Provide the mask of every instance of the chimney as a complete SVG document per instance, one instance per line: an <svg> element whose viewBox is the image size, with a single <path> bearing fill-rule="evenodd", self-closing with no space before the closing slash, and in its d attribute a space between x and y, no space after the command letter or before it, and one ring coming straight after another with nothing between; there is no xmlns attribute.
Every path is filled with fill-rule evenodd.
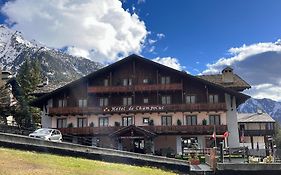
<svg viewBox="0 0 281 175"><path fill-rule="evenodd" d="M234 78L233 69L230 67L228 66L222 70L222 79L223 83L232 83L234 82Z"/></svg>
<svg viewBox="0 0 281 175"><path fill-rule="evenodd" d="M263 115L263 111L262 110L258 108L257 110L257 114L261 115L262 113Z"/></svg>

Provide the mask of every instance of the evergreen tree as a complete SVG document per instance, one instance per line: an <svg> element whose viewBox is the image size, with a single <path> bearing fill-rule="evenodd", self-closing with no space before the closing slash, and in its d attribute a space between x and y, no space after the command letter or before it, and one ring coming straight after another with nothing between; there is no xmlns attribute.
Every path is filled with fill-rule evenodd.
<svg viewBox="0 0 281 175"><path fill-rule="evenodd" d="M39 61L37 59L33 59L31 60L28 56L25 61L20 68L17 76L17 80L21 87L23 92L21 96L19 97L18 98L18 103L19 105L15 108L14 113L17 119L15 119L19 125L27 127L34 127L34 123L40 123L40 110L36 108L29 106L29 104L35 97L31 95L36 89L38 85L41 81L41 70Z"/></svg>
<svg viewBox="0 0 281 175"><path fill-rule="evenodd" d="M2 123L7 124L7 119L6 117L10 115L10 101L11 103L10 93L8 88L9 87L3 84L2 85L1 87L0 85L0 118L1 116L0 120Z"/></svg>

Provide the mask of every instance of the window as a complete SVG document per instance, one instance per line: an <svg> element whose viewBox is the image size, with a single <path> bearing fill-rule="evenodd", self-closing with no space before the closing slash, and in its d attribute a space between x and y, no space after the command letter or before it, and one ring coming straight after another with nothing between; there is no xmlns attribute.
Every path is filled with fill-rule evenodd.
<svg viewBox="0 0 281 175"><path fill-rule="evenodd" d="M82 127L86 127L87 125L87 118L78 118L77 121L77 127L81 128Z"/></svg>
<svg viewBox="0 0 281 175"><path fill-rule="evenodd" d="M67 105L67 100L65 99L59 99L58 103L58 107L66 107Z"/></svg>
<svg viewBox="0 0 281 175"><path fill-rule="evenodd" d="M132 97L124 97L123 100L123 106L133 105L132 104Z"/></svg>
<svg viewBox="0 0 281 175"><path fill-rule="evenodd" d="M67 119L65 118L59 118L61 119L57 119L57 128L66 128L67 126Z"/></svg>
<svg viewBox="0 0 281 175"><path fill-rule="evenodd" d="M164 126L168 126L172 125L172 116L162 116L161 119L161 124Z"/></svg>
<svg viewBox="0 0 281 175"><path fill-rule="evenodd" d="M195 115L188 115L190 116L186 116L186 125L197 125L197 116Z"/></svg>
<svg viewBox="0 0 281 175"><path fill-rule="evenodd" d="M129 126L133 124L132 121L132 117L130 116L128 117L122 117L122 126Z"/></svg>
<svg viewBox="0 0 281 175"><path fill-rule="evenodd" d="M148 98L144 98L143 101L144 104L148 104L149 101Z"/></svg>
<svg viewBox="0 0 281 175"><path fill-rule="evenodd" d="M109 84L109 80L108 79L104 79L104 86L108 86Z"/></svg>
<svg viewBox="0 0 281 175"><path fill-rule="evenodd" d="M220 115L210 115L209 118L209 124L212 125L220 125Z"/></svg>
<svg viewBox="0 0 281 175"><path fill-rule="evenodd" d="M171 96L164 96L160 97L163 98L161 100L162 104L171 104Z"/></svg>
<svg viewBox="0 0 281 175"><path fill-rule="evenodd" d="M194 95L187 95L186 98L186 103L188 104L192 104L196 103L196 96Z"/></svg>
<svg viewBox="0 0 281 175"><path fill-rule="evenodd" d="M170 84L170 77L168 76L165 76L161 77L161 84Z"/></svg>
<svg viewBox="0 0 281 175"><path fill-rule="evenodd" d="M130 78L128 79L123 79L123 86L131 86L132 84L132 79Z"/></svg>
<svg viewBox="0 0 281 175"><path fill-rule="evenodd" d="M108 106L108 98L100 98L99 101L99 105L100 107L107 106Z"/></svg>
<svg viewBox="0 0 281 175"><path fill-rule="evenodd" d="M104 126L108 126L109 124L109 118L107 117L100 117L99 120L99 125L100 127Z"/></svg>
<svg viewBox="0 0 281 175"><path fill-rule="evenodd" d="M267 128L265 129L270 130L274 130L274 123L267 123Z"/></svg>
<svg viewBox="0 0 281 175"><path fill-rule="evenodd" d="M78 100L79 106L80 107L87 107L87 99L80 99Z"/></svg>
<svg viewBox="0 0 281 175"><path fill-rule="evenodd" d="M146 84L148 84L149 80L148 82L148 79L143 79L143 83Z"/></svg>
<svg viewBox="0 0 281 175"><path fill-rule="evenodd" d="M143 124L149 124L149 118L148 117L144 117L143 120Z"/></svg>
<svg viewBox="0 0 281 175"><path fill-rule="evenodd" d="M218 95L209 95L209 103L218 103Z"/></svg>

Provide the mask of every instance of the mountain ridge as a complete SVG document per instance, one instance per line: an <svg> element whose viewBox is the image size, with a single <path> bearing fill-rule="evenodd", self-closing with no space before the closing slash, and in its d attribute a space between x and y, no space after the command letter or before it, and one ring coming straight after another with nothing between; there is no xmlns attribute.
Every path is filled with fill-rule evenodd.
<svg viewBox="0 0 281 175"><path fill-rule="evenodd" d="M28 58L32 59L36 59L40 60L43 77L47 77L50 83L55 84L60 83L64 84L70 82L88 74L97 70L102 67L102 64L90 60L85 58L73 56L67 54L61 51L55 49L49 48L40 43L35 41L29 41L23 37L22 33L11 29L3 25L0 25L0 66L3 68L1 69L11 71L15 75L23 62Z"/></svg>

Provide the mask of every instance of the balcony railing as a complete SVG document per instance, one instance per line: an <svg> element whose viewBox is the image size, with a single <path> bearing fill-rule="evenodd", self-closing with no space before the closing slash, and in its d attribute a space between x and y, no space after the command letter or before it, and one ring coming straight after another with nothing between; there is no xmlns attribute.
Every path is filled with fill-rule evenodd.
<svg viewBox="0 0 281 175"><path fill-rule="evenodd" d="M273 135L275 134L275 130L261 129L259 130L245 130L244 133L245 136L260 136ZM240 132L240 137L242 134L240 130Z"/></svg>
<svg viewBox="0 0 281 175"><path fill-rule="evenodd" d="M178 90L182 90L182 88L183 88L181 83L176 83L178 84L144 84L128 86L102 86L88 87L88 93L120 93L125 92L140 91L161 91Z"/></svg>
<svg viewBox="0 0 281 175"><path fill-rule="evenodd" d="M111 113L132 113L143 112L141 113L150 112L185 112L206 111L226 111L226 104L224 103L217 103L213 104L205 103L197 103L195 104L183 104L161 105L150 105L142 106L144 105L137 106L139 105L125 106L118 106L96 107L85 107L81 108L77 107L67 107L53 108L49 108L49 114L54 115L58 115L79 114L97 114L104 113L102 114Z"/></svg>
<svg viewBox="0 0 281 175"><path fill-rule="evenodd" d="M142 128L155 133L158 134L180 134L201 135L210 135L213 133L214 127L213 125L195 125L189 126L191 125L185 125L177 126L171 125L173 126L139 126ZM63 133L61 134L72 135L107 135L112 133L124 127L121 126L117 127L113 126L109 126L107 127L93 127L73 128L59 128L59 130ZM227 132L227 126L225 125L216 125L216 134L218 135L222 135L226 130Z"/></svg>

